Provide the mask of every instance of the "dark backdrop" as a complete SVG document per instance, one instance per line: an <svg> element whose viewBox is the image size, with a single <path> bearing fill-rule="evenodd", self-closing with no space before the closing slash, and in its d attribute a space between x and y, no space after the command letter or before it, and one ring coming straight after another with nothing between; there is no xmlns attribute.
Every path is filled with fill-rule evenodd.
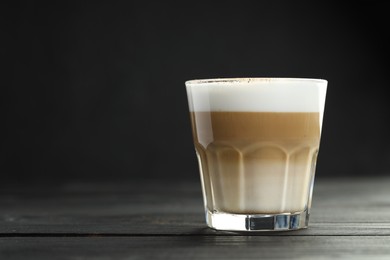
<svg viewBox="0 0 390 260"><path fill-rule="evenodd" d="M184 82L189 79L219 77L300 77L323 78L329 81L322 140L317 173L317 177L336 176L382 175L389 173L390 159L389 141L390 119L388 84L389 33L387 8L379 2L369 1L352 2L348 5L333 4L327 1L322 3L287 1L260 1L217 4L179 1L169 4L165 1L129 1L118 3L88 3L82 0L74 3L42 4L16 1L12 4L1 4L2 21L1 38L2 73L1 82L2 116L1 125L6 133L1 136L0 170L3 181L34 182L81 180L125 180L137 178L172 177L198 179L198 169L192 140Z"/></svg>

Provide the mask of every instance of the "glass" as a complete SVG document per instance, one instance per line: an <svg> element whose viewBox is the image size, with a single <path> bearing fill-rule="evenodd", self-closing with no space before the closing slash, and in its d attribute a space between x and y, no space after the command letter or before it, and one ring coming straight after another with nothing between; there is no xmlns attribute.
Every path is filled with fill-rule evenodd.
<svg viewBox="0 0 390 260"><path fill-rule="evenodd" d="M286 78L227 78L223 79L191 80L185 82L187 92L194 143L199 165L207 225L213 229L237 231L294 230L308 227L317 156L319 148L327 85L327 80L318 79Z"/></svg>

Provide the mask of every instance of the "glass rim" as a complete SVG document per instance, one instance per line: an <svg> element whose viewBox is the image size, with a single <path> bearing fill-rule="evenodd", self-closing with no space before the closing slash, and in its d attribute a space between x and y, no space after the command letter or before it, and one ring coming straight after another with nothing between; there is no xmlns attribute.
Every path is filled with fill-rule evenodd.
<svg viewBox="0 0 390 260"><path fill-rule="evenodd" d="M246 84L258 82L262 83L281 82L300 82L298 81L304 82L321 83L323 84L328 82L328 81L324 79L314 78L303 78L283 77L238 77L234 78L220 78L200 79L196 79L184 81L186 85L196 85L216 83L233 83Z"/></svg>

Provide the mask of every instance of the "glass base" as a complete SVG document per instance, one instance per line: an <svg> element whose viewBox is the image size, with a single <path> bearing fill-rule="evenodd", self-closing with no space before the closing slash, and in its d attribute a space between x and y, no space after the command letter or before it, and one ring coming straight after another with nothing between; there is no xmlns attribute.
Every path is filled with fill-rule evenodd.
<svg viewBox="0 0 390 260"><path fill-rule="evenodd" d="M307 208L305 211L299 212L290 213L272 214L255 214L251 215L243 214L234 214L218 212L214 212L206 211L206 217L207 225L212 228L217 230L236 231L281 231L296 230L308 227L309 215Z"/></svg>

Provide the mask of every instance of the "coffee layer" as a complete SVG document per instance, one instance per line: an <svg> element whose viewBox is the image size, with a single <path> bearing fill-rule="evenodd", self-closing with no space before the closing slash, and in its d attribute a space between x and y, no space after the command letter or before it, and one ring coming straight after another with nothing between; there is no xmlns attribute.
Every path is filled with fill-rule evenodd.
<svg viewBox="0 0 390 260"><path fill-rule="evenodd" d="M320 129L319 113L287 113L265 112L192 112L191 116L196 150L198 155L207 207L211 211L252 214L281 213L302 211L307 207L317 154L319 145Z"/></svg>

